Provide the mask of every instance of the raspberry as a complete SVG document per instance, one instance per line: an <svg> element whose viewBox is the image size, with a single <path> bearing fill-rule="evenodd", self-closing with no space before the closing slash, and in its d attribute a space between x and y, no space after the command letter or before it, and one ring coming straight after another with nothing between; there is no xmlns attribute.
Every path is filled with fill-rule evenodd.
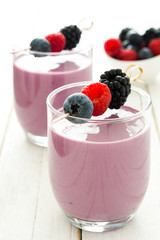
<svg viewBox="0 0 160 240"><path fill-rule="evenodd" d="M94 107L93 112L93 116L96 116L101 115L105 112L109 105L111 100L111 93L107 85L103 84L99 82L95 82L97 83L93 83L87 86L82 89L82 93L86 95L90 98L92 102Z"/></svg>
<svg viewBox="0 0 160 240"><path fill-rule="evenodd" d="M113 57L117 56L118 52L119 53L122 46L122 44L120 40L118 39L110 38L112 39L107 39L109 40L105 41L104 46L104 48L106 52L109 56Z"/></svg>
<svg viewBox="0 0 160 240"><path fill-rule="evenodd" d="M137 52L133 49L122 49L117 56L118 59L121 60L130 61L134 60L138 60L139 57Z"/></svg>
<svg viewBox="0 0 160 240"><path fill-rule="evenodd" d="M66 40L63 34L61 33L53 33L55 34L50 34L45 37L46 41L47 39L50 44L51 46L51 52L59 52L63 50L65 46L66 42Z"/></svg>
<svg viewBox="0 0 160 240"><path fill-rule="evenodd" d="M131 91L131 86L129 77L120 69L112 69L109 71L105 71L100 77L100 82L107 85L109 87L112 97L109 107L111 109L116 108L114 109L118 109L126 102L127 98Z"/></svg>
<svg viewBox="0 0 160 240"><path fill-rule="evenodd" d="M152 39L149 44L149 48L153 54L154 55L159 55L160 53L160 38L154 38L156 39Z"/></svg>
<svg viewBox="0 0 160 240"><path fill-rule="evenodd" d="M75 46L79 43L81 35L81 30L75 25L69 25L71 26L67 26L60 30L61 33L65 36L66 40L66 44L64 49L68 49L70 50L75 47L77 47Z"/></svg>

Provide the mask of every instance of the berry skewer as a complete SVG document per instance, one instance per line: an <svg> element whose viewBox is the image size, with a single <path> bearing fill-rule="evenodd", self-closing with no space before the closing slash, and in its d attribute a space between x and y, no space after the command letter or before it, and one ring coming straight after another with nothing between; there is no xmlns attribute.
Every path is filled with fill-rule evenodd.
<svg viewBox="0 0 160 240"><path fill-rule="evenodd" d="M64 115L60 116L60 118L53 120L53 124L65 118L74 123L84 123L87 121L81 119L84 118L89 119L93 116L98 116L103 114L108 108L113 109L119 109L126 102L127 98L131 91L131 81L139 81L140 78L143 72L142 68L138 66L134 65L129 65L124 73L121 69L112 69L103 73L100 77L99 82L96 82L84 87L80 93L75 93L69 96L65 101L63 105ZM132 76L136 71L137 75ZM139 71L137 74L137 69Z"/></svg>
<svg viewBox="0 0 160 240"><path fill-rule="evenodd" d="M81 123L81 124L86 122L86 120L82 120L83 118L86 119L90 119L92 115L97 116L101 115L105 112L108 107L111 100L111 94L109 88L104 84L99 83L101 82L96 82L84 87L81 92L82 93L75 93L66 98L63 105L64 115L57 119L53 120L53 124L60 120L61 120L66 117L70 121L76 124L77 123ZM72 118L69 117L71 116Z"/></svg>
<svg viewBox="0 0 160 240"><path fill-rule="evenodd" d="M13 54L23 51L30 50L38 52L60 52L63 50L70 50L76 47L80 40L82 32L85 30L88 30L92 28L93 24L94 23L90 20L86 21L86 19L82 19L79 23L78 25L73 25L67 26L63 28L57 33L50 34L46 36L44 37L46 38L36 38L32 40L29 47L27 48L16 51L10 52ZM86 23L86 27L85 25Z"/></svg>

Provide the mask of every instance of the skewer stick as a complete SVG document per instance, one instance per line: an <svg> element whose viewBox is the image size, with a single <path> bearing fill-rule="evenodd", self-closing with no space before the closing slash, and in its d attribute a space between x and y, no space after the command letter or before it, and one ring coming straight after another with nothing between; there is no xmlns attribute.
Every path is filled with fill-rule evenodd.
<svg viewBox="0 0 160 240"><path fill-rule="evenodd" d="M143 69L140 67L136 65L130 65L126 68L125 72L128 76L129 77L131 82L135 81L143 83L144 82L140 80L141 76L143 72ZM65 118L70 116L70 113L67 113L63 115L58 118L57 118L51 122L53 123L53 124ZM136 76L132 76L133 73L137 71L138 70L139 70L139 74L138 72Z"/></svg>
<svg viewBox="0 0 160 240"><path fill-rule="evenodd" d="M125 72L128 76L129 77L131 82L136 81L142 83L144 82L140 80L141 77L143 73L143 69L139 66L132 64L134 65L130 65L126 68ZM139 72L136 76L132 76L133 73L137 71L138 69L139 71Z"/></svg>
<svg viewBox="0 0 160 240"><path fill-rule="evenodd" d="M92 20L87 18L83 18L82 21L81 19L77 25L81 31L88 30L90 30L93 26L93 21Z"/></svg>
<svg viewBox="0 0 160 240"><path fill-rule="evenodd" d="M87 18L83 18L82 21L81 19L77 25L81 31L88 30L90 30L91 29L93 25L93 21ZM29 47L15 51L10 52L10 54L15 54L20 52L23 51L31 50L33 48L31 46Z"/></svg>
<svg viewBox="0 0 160 240"><path fill-rule="evenodd" d="M18 51L13 51L9 53L11 54L15 54L20 52L23 51L31 50L32 48L31 47L27 47L27 48L16 50Z"/></svg>
<svg viewBox="0 0 160 240"><path fill-rule="evenodd" d="M53 125L54 124L59 121L70 116L70 113L67 113L59 117L52 121Z"/></svg>

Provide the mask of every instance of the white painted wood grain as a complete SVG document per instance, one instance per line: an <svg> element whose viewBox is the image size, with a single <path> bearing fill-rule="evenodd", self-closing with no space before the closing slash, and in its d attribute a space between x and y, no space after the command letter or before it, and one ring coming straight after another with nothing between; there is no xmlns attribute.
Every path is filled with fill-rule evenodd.
<svg viewBox="0 0 160 240"><path fill-rule="evenodd" d="M14 111L11 117L9 126L7 130L5 139L1 153L0 160L0 240L10 240L8 239L16 240L32 240L33 225L35 217L37 202L37 197L39 186L41 166L41 157L43 153L42 149L34 146L26 141L24 134L21 128L18 123Z"/></svg>
<svg viewBox="0 0 160 240"><path fill-rule="evenodd" d="M3 60L1 57L0 60L0 71L1 75L0 80L0 149L3 144L4 136L5 138L5 133L8 123L13 107L13 91L12 67L12 58L9 54L6 49L5 49L4 53L2 50L3 56Z"/></svg>

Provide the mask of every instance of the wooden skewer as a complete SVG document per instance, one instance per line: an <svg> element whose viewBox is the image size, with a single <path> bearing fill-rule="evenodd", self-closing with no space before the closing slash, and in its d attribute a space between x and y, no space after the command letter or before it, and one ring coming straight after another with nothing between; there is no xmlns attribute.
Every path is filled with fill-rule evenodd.
<svg viewBox="0 0 160 240"><path fill-rule="evenodd" d="M70 113L67 113L59 117L52 121L53 125L54 124L59 121L70 116Z"/></svg>
<svg viewBox="0 0 160 240"><path fill-rule="evenodd" d="M134 65L130 65L126 68L125 72L128 76L129 77L131 82L136 81L142 83L144 82L140 80L141 77L143 73L143 69L139 66L132 64ZM137 70L139 70L139 73L135 76L132 77L132 74Z"/></svg>
<svg viewBox="0 0 160 240"><path fill-rule="evenodd" d="M83 18L82 21L81 19L77 25L81 31L88 30L90 30L91 29L93 25L93 21L87 18ZM10 52L10 54L14 54L18 53L22 51L31 50L32 49L31 46L29 47L15 51Z"/></svg>
<svg viewBox="0 0 160 240"><path fill-rule="evenodd" d="M31 47L27 47L27 48L16 50L18 51L13 51L9 53L11 54L15 54L20 52L23 51L31 50L32 48Z"/></svg>
<svg viewBox="0 0 160 240"><path fill-rule="evenodd" d="M131 82L133 81L137 81L142 83L144 82L140 80L141 76L143 72L143 69L140 67L136 65L130 65L126 68L125 72L128 76L129 77ZM51 122L53 123L53 124L65 118L70 116L70 113L67 113L63 115L58 118L57 118ZM137 71L135 70L139 70L139 73L137 75L132 77L133 72Z"/></svg>
<svg viewBox="0 0 160 240"><path fill-rule="evenodd" d="M83 18L82 21L81 19L77 25L81 31L88 30L90 30L93 26L93 21L92 20L87 18Z"/></svg>

